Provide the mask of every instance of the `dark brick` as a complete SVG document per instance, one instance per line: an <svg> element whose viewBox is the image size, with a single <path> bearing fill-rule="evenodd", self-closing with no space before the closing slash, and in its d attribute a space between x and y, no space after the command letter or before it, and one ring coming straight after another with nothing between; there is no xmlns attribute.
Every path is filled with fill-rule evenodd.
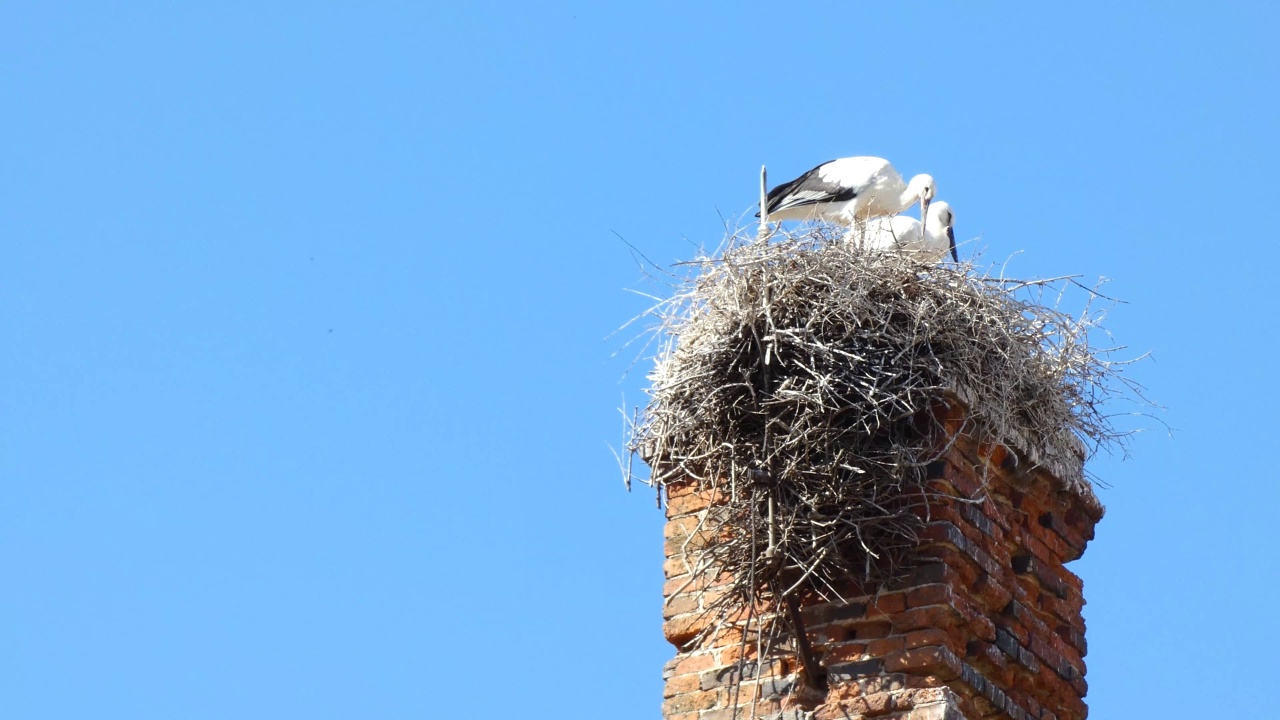
<svg viewBox="0 0 1280 720"><path fill-rule="evenodd" d="M1015 637L1007 631L1001 628L997 628L996 633L996 639L995 643L997 647L1012 659L1017 660L1020 647Z"/></svg>
<svg viewBox="0 0 1280 720"><path fill-rule="evenodd" d="M971 503L964 502L959 504L958 510L961 515L967 521L984 534L988 535L992 535L992 526L990 521L977 506Z"/></svg>
<svg viewBox="0 0 1280 720"><path fill-rule="evenodd" d="M825 619L829 622L835 622L862 619L866 614L866 603L848 603L843 605L839 605L829 606L825 613Z"/></svg>
<svg viewBox="0 0 1280 720"><path fill-rule="evenodd" d="M947 521L936 521L927 524L920 533L920 539L949 543L962 551L966 551L969 543L957 526Z"/></svg>
<svg viewBox="0 0 1280 720"><path fill-rule="evenodd" d="M760 668L756 662L745 662L740 669L737 664L725 667L708 670L700 674L700 689L705 690L737 683L740 675L742 679L753 679L758 675Z"/></svg>
<svg viewBox="0 0 1280 720"><path fill-rule="evenodd" d="M869 676L878 675L883 672L883 661L879 659L840 664L828 668L827 675L830 682L849 682Z"/></svg>
<svg viewBox="0 0 1280 720"><path fill-rule="evenodd" d="M789 694L794 686L794 681L790 678L775 678L762 679L757 685L760 689L760 697L764 699L778 699ZM743 688L749 692L754 692L750 688L754 686L748 686Z"/></svg>
<svg viewBox="0 0 1280 720"><path fill-rule="evenodd" d="M945 563L932 563L915 568L911 574L911 580L916 584L931 584L944 582L947 579L948 567Z"/></svg>
<svg viewBox="0 0 1280 720"><path fill-rule="evenodd" d="M1078 650L1082 657L1087 655L1087 641L1084 635L1071 626L1061 625L1055 631L1058 636Z"/></svg>

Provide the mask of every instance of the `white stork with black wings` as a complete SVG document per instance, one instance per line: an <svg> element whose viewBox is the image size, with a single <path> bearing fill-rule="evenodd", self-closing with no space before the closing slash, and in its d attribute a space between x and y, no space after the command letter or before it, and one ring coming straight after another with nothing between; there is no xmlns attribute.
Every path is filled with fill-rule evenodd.
<svg viewBox="0 0 1280 720"><path fill-rule="evenodd" d="M861 156L837 159L820 165L791 181L778 186L768 193L766 204L768 221L817 219L850 226L856 221L874 217L897 214L920 202L922 216L926 216L928 204L937 191L932 177L925 174L916 175L907 184L888 161L881 158Z"/></svg>

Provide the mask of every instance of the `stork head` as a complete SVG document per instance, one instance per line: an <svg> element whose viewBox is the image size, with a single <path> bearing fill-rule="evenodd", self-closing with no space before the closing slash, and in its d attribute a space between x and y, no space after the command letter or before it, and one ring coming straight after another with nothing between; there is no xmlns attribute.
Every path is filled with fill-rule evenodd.
<svg viewBox="0 0 1280 720"><path fill-rule="evenodd" d="M937 201L931 205L931 214L929 219L938 223L943 227L950 228L954 226L954 215L949 203L942 201Z"/></svg>
<svg viewBox="0 0 1280 720"><path fill-rule="evenodd" d="M928 217L927 215L929 204L936 194L936 185L933 177L927 174L920 174L912 177L907 187L906 196L913 204L918 198L921 208L921 216L922 220Z"/></svg>
<svg viewBox="0 0 1280 720"><path fill-rule="evenodd" d="M950 253L954 261L958 262L958 255L954 233L954 215L949 204L944 201L939 201L932 204L929 215L925 216L929 232L945 233L948 239Z"/></svg>

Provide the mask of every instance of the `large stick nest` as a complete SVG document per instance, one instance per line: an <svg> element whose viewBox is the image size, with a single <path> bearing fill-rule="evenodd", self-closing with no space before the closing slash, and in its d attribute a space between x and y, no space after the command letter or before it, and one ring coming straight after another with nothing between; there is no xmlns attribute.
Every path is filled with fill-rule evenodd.
<svg viewBox="0 0 1280 720"><path fill-rule="evenodd" d="M1023 463L1045 467L1069 491L1097 504L1082 468L1088 454L1123 441L1102 406L1109 396L1135 389L1119 375L1119 365L1089 343L1102 315L1092 308L1073 316L1042 300L1056 295L1073 280L1021 282L977 273L971 265L926 265L893 253L868 253L840 240L835 229L820 226L765 242L733 237L721 254L686 265L691 271L651 314L663 343L651 378L650 401L632 430L628 448L648 462L655 486L692 482L721 499L703 521L713 540L687 555L690 571L728 573L736 584L724 602L775 603L804 593L836 598L851 579L864 585L885 580L899 570L920 523L905 500L925 486L925 467L945 450L947 441L934 425L938 407L961 400L966 408L966 435L1015 447Z"/></svg>

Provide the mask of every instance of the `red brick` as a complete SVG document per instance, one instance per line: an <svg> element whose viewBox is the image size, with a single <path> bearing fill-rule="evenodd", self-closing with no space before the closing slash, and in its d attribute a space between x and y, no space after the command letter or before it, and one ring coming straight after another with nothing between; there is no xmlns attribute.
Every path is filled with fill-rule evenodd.
<svg viewBox="0 0 1280 720"><path fill-rule="evenodd" d="M906 686L909 688L936 688L941 687L947 683L937 676L929 675L910 674L906 676Z"/></svg>
<svg viewBox="0 0 1280 720"><path fill-rule="evenodd" d="M705 509L710 505L711 499L709 493L691 493L667 499L667 518L675 518L692 513L699 512Z"/></svg>
<svg viewBox="0 0 1280 720"><path fill-rule="evenodd" d="M716 660L714 655L709 653L691 655L679 661L675 666L673 672L673 676L677 676L687 674L695 674L699 672L716 666Z"/></svg>
<svg viewBox="0 0 1280 720"><path fill-rule="evenodd" d="M867 704L865 698L857 697L835 703L827 703L818 708L812 716L812 720L850 720L865 717L867 713Z"/></svg>
<svg viewBox="0 0 1280 720"><path fill-rule="evenodd" d="M959 675L960 667L960 661L950 650L944 647L931 646L911 649L896 653L885 658L885 670L889 672L914 672L927 671L939 677L948 677L953 678Z"/></svg>
<svg viewBox="0 0 1280 720"><path fill-rule="evenodd" d="M663 565L664 577L669 578L676 577L688 573L691 569L683 554L676 556L668 556Z"/></svg>
<svg viewBox="0 0 1280 720"><path fill-rule="evenodd" d="M666 682L664 688L664 697L671 697L679 694L701 690L701 680L699 675L695 674L688 674L673 677Z"/></svg>
<svg viewBox="0 0 1280 720"><path fill-rule="evenodd" d="M907 593L906 600L907 606L911 608L917 608L932 605L943 605L951 603L953 599L952 587L944 584L933 584L918 587L911 590Z"/></svg>
<svg viewBox="0 0 1280 720"><path fill-rule="evenodd" d="M996 636L995 627L991 620L985 617L978 617L968 622L968 629L974 636L987 642L994 642Z"/></svg>
<svg viewBox="0 0 1280 720"><path fill-rule="evenodd" d="M663 702L663 711L664 715L690 712L714 708L721 699L721 690L710 690L686 693L669 698Z"/></svg>
<svg viewBox="0 0 1280 720"><path fill-rule="evenodd" d="M984 572L973 586L974 594L988 611L997 612L1004 608L1012 597L1012 593L997 579Z"/></svg>
<svg viewBox="0 0 1280 720"><path fill-rule="evenodd" d="M669 597L678 593L685 592L702 590L710 586L711 580L704 574L691 578L687 575L677 576L669 579L664 583L663 592L664 597Z"/></svg>
<svg viewBox="0 0 1280 720"><path fill-rule="evenodd" d="M739 698L740 705L736 708L723 708L705 711L700 714L699 720L746 720L751 717L750 713L752 705L745 686ZM764 717L781 711L781 703L775 700L760 699L755 702L756 717Z"/></svg>
<svg viewBox="0 0 1280 720"><path fill-rule="evenodd" d="M690 613L667 620L663 625L664 635L668 641L679 648L685 645L701 632L709 627L713 619L702 613Z"/></svg>
<svg viewBox="0 0 1280 720"><path fill-rule="evenodd" d="M880 614L887 615L901 612L907 608L907 600L905 595L901 593L890 593L873 597L867 604L867 611L869 618L874 610Z"/></svg>
<svg viewBox="0 0 1280 720"><path fill-rule="evenodd" d="M1009 450L1002 445L994 443L984 443L979 446L978 455L984 460L992 465L994 472L999 472L1005 461L1009 456Z"/></svg>
<svg viewBox="0 0 1280 720"><path fill-rule="evenodd" d="M929 628L951 628L962 624L962 618L957 610L951 606L935 605L912 609L900 614L894 618L894 630L901 632L908 632L913 630Z"/></svg>
<svg viewBox="0 0 1280 720"><path fill-rule="evenodd" d="M689 593L685 593L670 598L663 604L663 615L664 619L670 619L676 616L699 610L698 598L697 594Z"/></svg>
<svg viewBox="0 0 1280 720"><path fill-rule="evenodd" d="M893 705L892 694L883 692L869 695L865 695L861 698L865 705L864 715L871 717L887 714L894 709Z"/></svg>
<svg viewBox="0 0 1280 720"><path fill-rule="evenodd" d="M867 622L850 623L844 625L853 636L849 639L862 640L871 640L886 637L891 634L893 627L890 622L884 621L865 621Z"/></svg>
<svg viewBox="0 0 1280 720"><path fill-rule="evenodd" d="M966 498L972 499L980 497L983 493L986 485L982 473L977 467L966 464L961 467L955 467L955 472L949 472L947 478L956 488L960 495Z"/></svg>
<svg viewBox="0 0 1280 720"><path fill-rule="evenodd" d="M736 664L742 659L753 660L756 656L756 645L749 643L746 644L732 645L725 647L719 651L719 666L730 666Z"/></svg>
<svg viewBox="0 0 1280 720"><path fill-rule="evenodd" d="M823 658L823 664L827 666L841 663L862 661L867 652L868 644L859 642L834 643Z"/></svg>
<svg viewBox="0 0 1280 720"><path fill-rule="evenodd" d="M896 636L875 640L867 644L866 651L867 655L874 657L881 657L905 649L904 637L900 636Z"/></svg>
<svg viewBox="0 0 1280 720"><path fill-rule="evenodd" d="M912 649L929 645L950 646L953 642L953 636L942 629L933 628L909 632L904 638L905 649Z"/></svg>
<svg viewBox="0 0 1280 720"><path fill-rule="evenodd" d="M698 518L694 517L684 517L667 521L664 526L663 534L664 539L679 538L687 537L699 525Z"/></svg>
<svg viewBox="0 0 1280 720"><path fill-rule="evenodd" d="M1029 639L1030 635L1026 627L1019 622L1003 619L997 626L1010 632L1018 640L1019 644L1025 646Z"/></svg>
<svg viewBox="0 0 1280 720"><path fill-rule="evenodd" d="M854 682L834 684L829 689L825 701L828 704L835 704L840 701L847 700L859 697L863 694L861 688L858 683Z"/></svg>

